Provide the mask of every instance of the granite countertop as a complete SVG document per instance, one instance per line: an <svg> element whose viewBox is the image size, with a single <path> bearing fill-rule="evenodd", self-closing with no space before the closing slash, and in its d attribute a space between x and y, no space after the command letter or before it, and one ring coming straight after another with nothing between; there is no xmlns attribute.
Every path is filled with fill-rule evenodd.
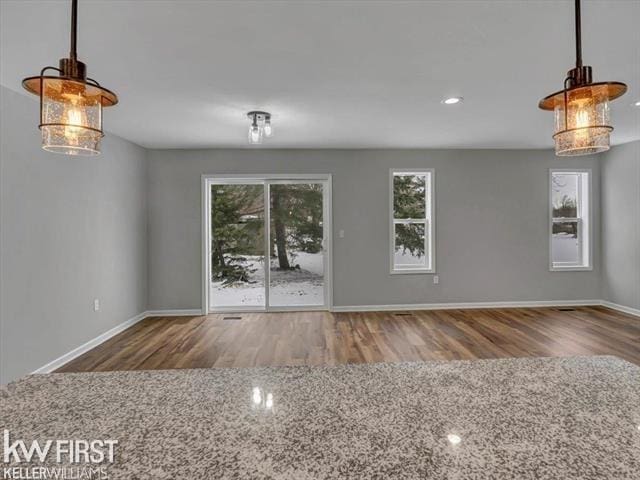
<svg viewBox="0 0 640 480"><path fill-rule="evenodd" d="M502 480L640 479L640 367L614 357L576 357L300 367L180 370L32 375L7 386L0 394L0 424L10 431L11 439L117 439L114 463L105 465L109 479L161 479L268 478L279 479L370 478L487 479ZM12 466L40 466L14 462Z"/></svg>

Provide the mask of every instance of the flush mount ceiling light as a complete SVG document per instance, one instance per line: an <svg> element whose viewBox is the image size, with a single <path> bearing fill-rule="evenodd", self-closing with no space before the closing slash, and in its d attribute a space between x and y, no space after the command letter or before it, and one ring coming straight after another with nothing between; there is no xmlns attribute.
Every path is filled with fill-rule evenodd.
<svg viewBox="0 0 640 480"><path fill-rule="evenodd" d="M448 105L454 105L460 103L462 103L463 99L463 97L451 97L449 98L443 99L441 103Z"/></svg>
<svg viewBox="0 0 640 480"><path fill-rule="evenodd" d="M564 84L564 89L547 96L539 102L539 109L554 111L555 117L555 132L554 136L556 155L561 156L570 156L585 155L607 151L610 147L610 133L614 128L610 125L609 102L623 95L628 87L622 82L592 82L592 66L583 66L582 60L581 37L581 21L580 0L575 0L576 67L568 72Z"/></svg>
<svg viewBox="0 0 640 480"><path fill-rule="evenodd" d="M118 101L116 94L103 87L96 81L86 76L86 65L77 59L77 0L72 0L70 57L59 60L59 68L48 66L42 69L39 76L25 78L21 84L26 90L40 97L40 122L39 127L42 133L42 146L44 150L70 155L96 155L100 153L100 143L103 136L102 125L102 108L115 105ZM58 75L45 75L49 71L55 71Z"/></svg>
<svg viewBox="0 0 640 480"><path fill-rule="evenodd" d="M251 111L246 114L250 121L248 137L250 144L260 144L266 136L267 138L272 136L273 132L271 121L271 114L263 111Z"/></svg>

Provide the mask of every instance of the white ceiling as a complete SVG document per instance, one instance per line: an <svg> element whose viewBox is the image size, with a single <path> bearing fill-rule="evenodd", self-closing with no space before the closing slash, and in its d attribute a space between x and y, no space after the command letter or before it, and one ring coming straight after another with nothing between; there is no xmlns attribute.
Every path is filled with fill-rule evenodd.
<svg viewBox="0 0 640 480"><path fill-rule="evenodd" d="M274 1L80 0L79 56L88 64L89 75L120 95L120 105L105 111L105 129L148 148L247 147L247 110L260 109L272 112L275 136L264 147L357 148L551 148L552 114L537 109L538 99L561 88L564 75L574 62L572 0L364 1ZM629 84L629 92L613 104L614 144L640 139L640 108L631 105L640 99L640 0L586 0L583 5L584 61L594 67L595 80L619 80ZM37 74L44 65L53 65L68 52L69 1L54 0L1 0L1 84L20 92L21 77ZM460 94L466 99L462 105L443 106L441 98Z"/></svg>

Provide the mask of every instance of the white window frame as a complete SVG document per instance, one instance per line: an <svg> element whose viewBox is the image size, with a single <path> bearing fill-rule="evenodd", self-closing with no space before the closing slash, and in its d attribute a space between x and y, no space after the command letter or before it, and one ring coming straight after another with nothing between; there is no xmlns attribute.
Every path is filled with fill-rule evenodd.
<svg viewBox="0 0 640 480"><path fill-rule="evenodd" d="M394 169L389 170L389 220L390 262L390 274L436 274L435 251L435 169ZM419 219L394 219L394 177L397 175L426 175L425 214L425 218ZM421 266L417 267L405 266L397 267L395 264L395 224L425 224L425 255L427 258L427 267Z"/></svg>
<svg viewBox="0 0 640 480"><path fill-rule="evenodd" d="M553 168L549 170L549 271L593 271L592 236L592 169L575 169ZM553 174L580 174L580 179L578 183L577 200L578 217L564 217L553 218ZM553 223L577 222L579 245L579 256L581 260L579 263L567 262L553 262Z"/></svg>

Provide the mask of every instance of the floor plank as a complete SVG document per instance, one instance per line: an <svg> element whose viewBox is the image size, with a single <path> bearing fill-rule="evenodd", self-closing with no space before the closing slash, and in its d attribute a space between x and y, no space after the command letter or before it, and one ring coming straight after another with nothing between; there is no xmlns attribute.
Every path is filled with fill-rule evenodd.
<svg viewBox="0 0 640 480"><path fill-rule="evenodd" d="M60 368L59 372L292 365L331 365L347 363L359 363L547 356L614 355L640 365L640 318L601 307L577 307L572 309L558 308L449 310L438 311L342 313L315 312L259 313L242 314L240 320L224 319L229 315L215 314L193 317L158 317L146 319Z"/></svg>

